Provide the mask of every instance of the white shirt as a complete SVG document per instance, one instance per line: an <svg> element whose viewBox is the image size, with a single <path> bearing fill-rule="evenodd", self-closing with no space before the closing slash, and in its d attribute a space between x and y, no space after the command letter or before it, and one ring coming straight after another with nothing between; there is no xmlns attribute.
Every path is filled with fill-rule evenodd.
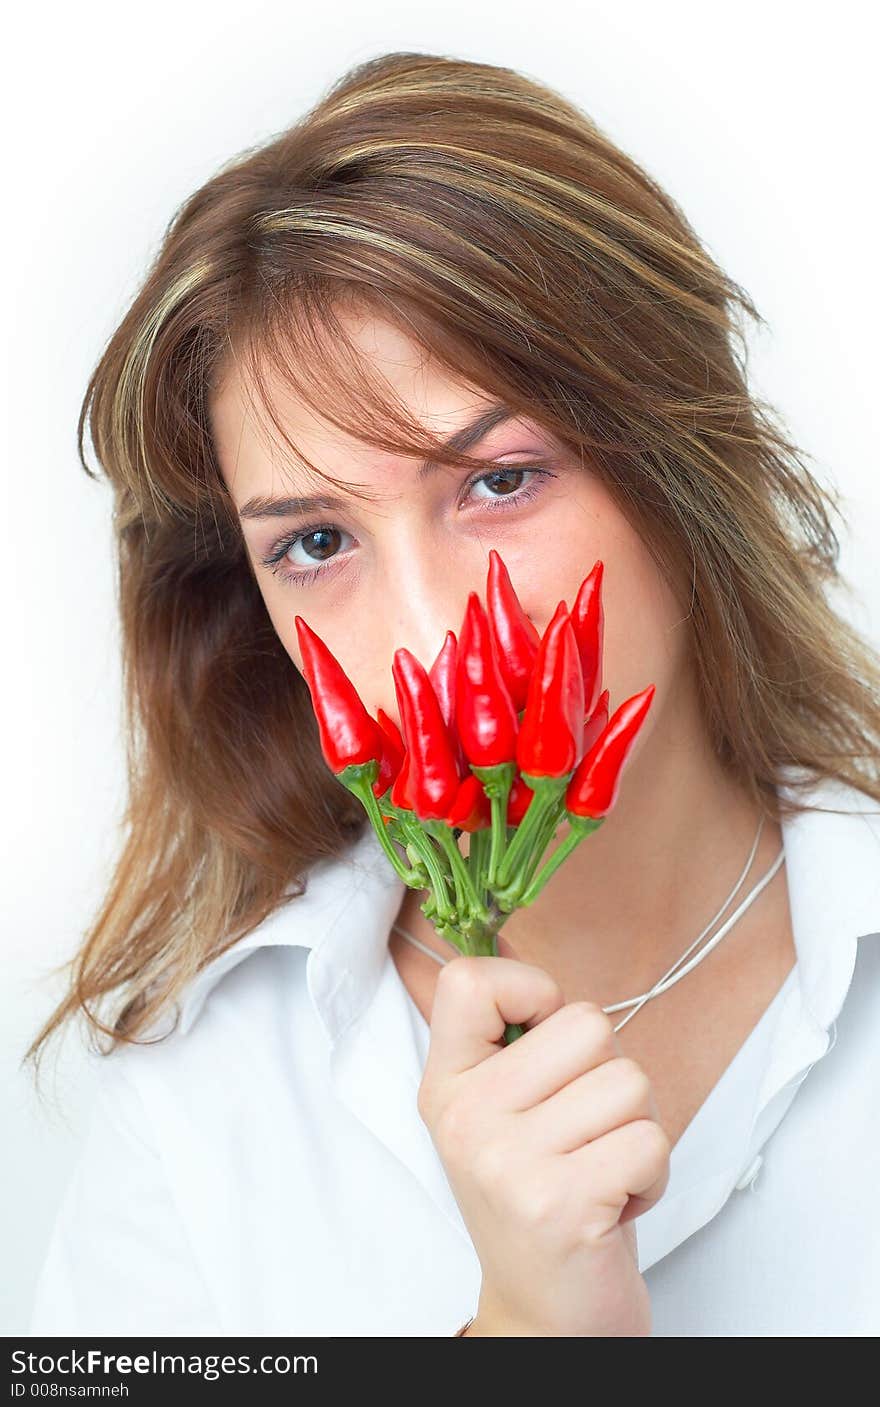
<svg viewBox="0 0 880 1407"><path fill-rule="evenodd" d="M416 1102L430 1031L401 980L387 943L405 889L369 827L343 858L314 866L306 890L199 973L184 995L180 1027L166 1039L98 1056L98 1092L80 1154L56 1216L32 1311L29 1335L186 1335L451 1336L476 1308L481 1278L479 1260ZM657 1336L870 1336L880 1329L880 815L866 794L824 782L810 804L850 811L844 816L814 810L781 822L797 964L672 1151L670 1180L662 1198L634 1223Z"/></svg>

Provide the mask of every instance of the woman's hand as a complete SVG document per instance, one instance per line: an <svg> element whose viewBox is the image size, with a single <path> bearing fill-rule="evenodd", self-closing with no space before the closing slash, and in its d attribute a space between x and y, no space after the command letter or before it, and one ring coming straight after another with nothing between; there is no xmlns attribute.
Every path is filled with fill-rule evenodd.
<svg viewBox="0 0 880 1407"><path fill-rule="evenodd" d="M622 1055L611 1021L598 1005L582 1001L565 1003L561 989L544 969L502 956L453 958L438 974L431 1017L431 1042L417 1104L440 1156L484 1271L477 1314L467 1336L647 1336L651 1330L649 1292L638 1269L633 1219L659 1199L668 1183L670 1143L659 1123L649 1080L638 1063ZM505 1022L531 1023L510 1047L501 1044ZM499 937L499 952L513 950Z"/></svg>

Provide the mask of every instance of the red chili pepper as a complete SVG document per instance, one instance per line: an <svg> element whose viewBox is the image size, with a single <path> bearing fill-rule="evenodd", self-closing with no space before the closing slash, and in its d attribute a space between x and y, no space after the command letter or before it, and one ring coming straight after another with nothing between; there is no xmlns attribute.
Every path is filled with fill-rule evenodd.
<svg viewBox="0 0 880 1407"><path fill-rule="evenodd" d="M429 676L440 704L442 713L455 747L459 772L462 776L467 773L468 764L455 723L455 702L458 648L455 633L448 629L444 644L429 671Z"/></svg>
<svg viewBox="0 0 880 1407"><path fill-rule="evenodd" d="M378 775L372 786L373 791L377 798L382 797L391 785L400 770L404 756L405 746L397 725L381 706L377 711L376 717L383 736L383 751Z"/></svg>
<svg viewBox="0 0 880 1407"><path fill-rule="evenodd" d="M416 815L423 820L443 820L457 797L461 778L458 769L454 742L444 719L439 701L425 669L412 653L403 646L395 651L392 669L402 721L402 732L410 757L408 789Z"/></svg>
<svg viewBox="0 0 880 1407"><path fill-rule="evenodd" d="M429 677L440 705L445 722L451 729L454 719L456 659L457 655L457 645L455 633L450 629L447 633L442 647L429 671Z"/></svg>
<svg viewBox="0 0 880 1407"><path fill-rule="evenodd" d="M518 772L514 777L509 794L506 821L507 825L513 827L518 826L522 821L534 795L534 791L529 787Z"/></svg>
<svg viewBox="0 0 880 1407"><path fill-rule="evenodd" d="M574 815L599 819L605 816L615 803L618 795L623 766L633 746L655 695L655 685L651 684L619 706L598 739L584 756L571 779L565 793L565 808Z"/></svg>
<svg viewBox="0 0 880 1407"><path fill-rule="evenodd" d="M456 680L456 725L466 759L473 766L488 767L512 761L515 755L518 726L517 713L504 679L486 613L476 592L472 591L469 595L459 643Z"/></svg>
<svg viewBox="0 0 880 1407"><path fill-rule="evenodd" d="M333 772L338 774L348 766L381 759L383 745L381 731L375 720L370 716L352 683L326 645L298 614L295 621L303 664L303 673L309 687L314 711L318 722L321 746L325 760Z"/></svg>
<svg viewBox="0 0 880 1407"><path fill-rule="evenodd" d="M585 719L581 753L581 759L590 750L595 742L607 726L609 711L609 692L606 688L600 696L597 704L592 714Z"/></svg>
<svg viewBox="0 0 880 1407"><path fill-rule="evenodd" d="M576 639L564 601L560 601L541 641L532 676L525 712L517 742L516 760L520 771L527 775L561 777L574 770L581 752L584 723L584 704L583 681Z"/></svg>
<svg viewBox="0 0 880 1407"><path fill-rule="evenodd" d="M388 797L392 805L401 809L409 810L413 809L409 786L409 769L411 757L409 752L405 751L401 765L395 777Z"/></svg>
<svg viewBox="0 0 880 1407"><path fill-rule="evenodd" d="M581 585L571 612L571 620L577 641L582 670L586 715L591 714L595 709L602 686L602 665L604 630L604 612L602 598L603 562L599 559Z"/></svg>
<svg viewBox="0 0 880 1407"><path fill-rule="evenodd" d="M457 768L462 779L457 796L450 811L444 819L451 827L466 831L477 829L484 809L489 813L489 804L478 778L468 771L468 765L455 724L455 700L458 648L455 633L450 629L447 633L442 647L429 671L429 676L455 747Z"/></svg>
<svg viewBox="0 0 880 1407"><path fill-rule="evenodd" d="M496 644L501 673L511 697L516 714L525 708L531 676L540 643L540 634L523 609L514 589L507 569L497 550L492 548L489 553L489 566L487 580L487 617Z"/></svg>
<svg viewBox="0 0 880 1407"><path fill-rule="evenodd" d="M491 823L491 805L480 780L473 772L462 780L455 803L445 819L450 826L469 832L487 828Z"/></svg>

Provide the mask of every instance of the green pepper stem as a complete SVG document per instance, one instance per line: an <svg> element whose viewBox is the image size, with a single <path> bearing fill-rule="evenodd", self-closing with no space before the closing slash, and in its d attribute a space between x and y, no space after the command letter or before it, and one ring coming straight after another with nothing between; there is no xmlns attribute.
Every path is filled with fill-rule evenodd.
<svg viewBox="0 0 880 1407"><path fill-rule="evenodd" d="M384 850L399 876L412 888L418 878L417 872L404 864L389 834L372 787L378 773L378 763L374 760L364 764L353 764L337 774L337 779L360 800Z"/></svg>
<svg viewBox="0 0 880 1407"><path fill-rule="evenodd" d="M478 895L481 906L485 901L485 870L487 846L491 843L491 832L487 827L470 833L469 848L467 862L473 883Z"/></svg>
<svg viewBox="0 0 880 1407"><path fill-rule="evenodd" d="M379 769L376 760L349 767L336 777L359 798L394 869L410 887L424 888L427 875L432 889L422 906L422 912L432 921L437 932L451 942L464 955L498 955L497 933L510 911L498 889L503 875L508 893L515 889L508 879L516 864L529 856L517 879L516 889L528 886L520 903L529 903L578 841L599 823L591 822L575 836L574 830L536 878L528 879L560 820L560 798L568 779L524 777L535 794L521 826L513 830L507 824L507 807L516 767L514 762L471 770L482 780L491 805L492 827L470 833L467 862L450 828L442 822L423 822L401 808L384 803L392 824L386 825L372 786ZM507 1022L503 1038L505 1046L525 1034L522 1025ZM402 843L413 866L407 867L394 847ZM454 904L449 891L450 881L454 889ZM583 818L571 818L574 824L583 822Z"/></svg>
<svg viewBox="0 0 880 1407"><path fill-rule="evenodd" d="M594 832L602 823L605 818L593 818L576 816L567 811L567 817L571 825L570 832L544 866L528 885L517 902L523 906L530 904L566 858L586 836Z"/></svg>
<svg viewBox="0 0 880 1407"><path fill-rule="evenodd" d="M458 916L458 910L451 901L449 891L450 872L443 865L443 857L438 851L424 825L415 819L401 817L401 824L409 843L413 845L430 877L436 906L437 921L444 924L454 922Z"/></svg>
<svg viewBox="0 0 880 1407"><path fill-rule="evenodd" d="M494 888L496 875L504 861L507 842L507 814L509 797L516 771L515 760L488 766L471 765L471 770L482 782L491 807L491 849L485 883L490 889Z"/></svg>
<svg viewBox="0 0 880 1407"><path fill-rule="evenodd" d="M522 891L527 888L536 869L543 857L547 847L554 838L559 825L565 814L564 793L560 793L552 807L548 809L542 821L527 860L520 868L518 886Z"/></svg>
<svg viewBox="0 0 880 1407"><path fill-rule="evenodd" d="M517 869L532 853L534 847L541 834L548 812L553 810L561 793L565 791L569 778L536 776L523 773L524 779L534 794L523 819L506 851L500 868L490 886L497 893L508 889L517 875Z"/></svg>
<svg viewBox="0 0 880 1407"><path fill-rule="evenodd" d="M403 810L392 806L389 811L401 836L400 843L413 848L420 859L422 868L405 866L394 847L371 786L378 773L378 762L372 760L366 764L352 765L337 775L339 780L360 799L384 849L399 876L411 887L424 888L425 873L429 877L434 893L434 909L440 922L446 923L458 917L461 908L460 895L460 875L445 873L441 857L427 832L428 823L422 825ZM455 881L456 907L450 900L448 885L450 877ZM464 871L464 861L447 827L447 835L457 853L460 866Z"/></svg>
<svg viewBox="0 0 880 1407"><path fill-rule="evenodd" d="M482 921L486 911L477 892L464 858L449 826L441 821L427 821L423 823L425 830L437 840L443 849L449 862L456 893L456 904L460 915L466 911L468 927L474 923Z"/></svg>

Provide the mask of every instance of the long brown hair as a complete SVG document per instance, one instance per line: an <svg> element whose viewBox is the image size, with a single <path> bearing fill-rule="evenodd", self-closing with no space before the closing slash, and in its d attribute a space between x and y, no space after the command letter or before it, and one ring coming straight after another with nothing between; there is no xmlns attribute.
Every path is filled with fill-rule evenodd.
<svg viewBox="0 0 880 1407"><path fill-rule="evenodd" d="M124 843L106 897L73 960L68 991L23 1057L35 1061L48 1037L77 1012L112 1044L137 1041L204 965L299 891L312 863L341 852L368 824L361 806L322 761L308 689L271 627L211 441L210 398L231 359L245 367L263 408L283 436L262 372L267 365L331 423L390 453L442 456L438 444L373 382L336 313L358 300L398 321L453 373L545 426L599 475L682 599L706 725L719 759L773 818L804 805L776 798L783 767L857 786L880 803L880 658L826 600L825 586L840 582L833 495L818 484L772 412L747 389L746 325L764 322L748 297L711 259L675 202L580 110L539 83L506 68L422 53L390 53L348 71L289 131L221 167L177 212L138 294L107 344L87 387L79 422L80 461L86 428L114 495L129 781ZM447 453L450 464L491 463Z"/></svg>

